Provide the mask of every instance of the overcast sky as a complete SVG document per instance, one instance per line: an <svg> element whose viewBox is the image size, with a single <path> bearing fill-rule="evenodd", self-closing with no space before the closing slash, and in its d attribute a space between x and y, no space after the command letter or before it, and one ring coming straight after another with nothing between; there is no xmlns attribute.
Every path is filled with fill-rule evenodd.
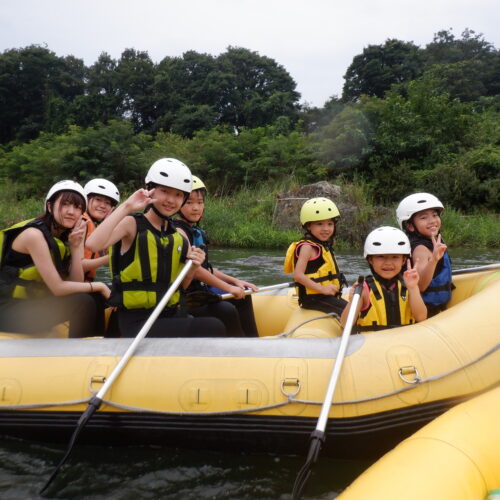
<svg viewBox="0 0 500 500"><path fill-rule="evenodd" d="M59 56L72 55L83 59L87 67L96 61L102 51L118 59L125 48L147 51L154 62L158 62L166 56L180 56L188 50L218 55L230 45L246 48L272 58L287 69L297 84L303 102L320 107L332 95L341 95L345 71L354 57L370 44L383 44L388 37L412 42L422 47L431 41L437 31L451 28L458 38L466 27L484 35L485 39L500 49L500 21L498 0L429 0L420 2L404 0L107 0L0 0L0 51L35 44L45 45Z"/></svg>

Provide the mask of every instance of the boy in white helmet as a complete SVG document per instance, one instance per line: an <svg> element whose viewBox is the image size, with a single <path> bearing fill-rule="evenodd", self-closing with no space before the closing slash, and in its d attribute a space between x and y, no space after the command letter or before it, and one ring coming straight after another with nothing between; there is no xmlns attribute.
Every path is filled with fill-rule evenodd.
<svg viewBox="0 0 500 500"><path fill-rule="evenodd" d="M342 288L346 282L344 275L340 271L333 250L334 238L337 224L340 214L335 204L329 198L311 198L303 204L300 214L300 220L305 232L302 239L291 244L287 251L284 264L284 273L293 273L299 300L299 304L302 308L317 310L327 313L334 312L340 316L347 303L341 296Z"/></svg>
<svg viewBox="0 0 500 500"><path fill-rule="evenodd" d="M83 246L86 225L82 220L87 201L83 188L76 182L69 180L57 182L49 191L45 201L45 213L36 219L22 222L0 232L0 331L7 331L16 333L35 334L45 333L58 324L69 321L69 337L95 336L96 309L94 301L90 293L99 294L105 299L109 298L110 289L103 282L85 283L82 269Z"/></svg>
<svg viewBox="0 0 500 500"><path fill-rule="evenodd" d="M429 317L445 309L447 304L451 298L451 293L453 289L451 261L448 254L446 244L442 241L441 228L441 214L444 209L443 205L439 199L430 193L415 193L404 198L397 207L396 214L400 228L408 235L410 241L413 263L418 261L417 268L420 276L419 287L428 310Z"/></svg>
<svg viewBox="0 0 500 500"><path fill-rule="evenodd" d="M90 236L97 226L109 215L120 200L120 196L118 188L112 182L105 179L98 178L88 181L83 188L87 196L87 210L83 216L83 220L87 223L87 228L86 239ZM85 247L83 265L86 281L93 281L98 268L108 264L108 256L106 250L97 253L93 253Z"/></svg>
<svg viewBox="0 0 500 500"><path fill-rule="evenodd" d="M186 288L206 257L202 250L191 245L172 225L170 217L177 213L191 192L192 184L191 172L185 164L173 158L162 158L151 165L145 179L146 189L139 189L120 205L99 225L86 242L87 248L95 253L110 246L110 266L113 282L110 304L118 306L118 320L121 337L134 337L150 316L153 310L179 274L186 259L193 260L193 266L181 285ZM225 335L224 324L215 318L195 318L187 316L180 307L181 292L177 290L148 333L149 337L208 337Z"/></svg>
<svg viewBox="0 0 500 500"><path fill-rule="evenodd" d="M372 231L366 238L364 248L364 256L368 262L373 275L366 277L363 291L356 315L358 332L373 331L407 325L425 320L427 316L427 309L422 299L418 285L419 281L419 276L416 265L412 268L409 257L411 249L408 237L400 230L393 227L383 226ZM350 308L350 302L341 316L341 323L344 327ZM351 299L356 283L351 290ZM406 264L407 270L401 273Z"/></svg>

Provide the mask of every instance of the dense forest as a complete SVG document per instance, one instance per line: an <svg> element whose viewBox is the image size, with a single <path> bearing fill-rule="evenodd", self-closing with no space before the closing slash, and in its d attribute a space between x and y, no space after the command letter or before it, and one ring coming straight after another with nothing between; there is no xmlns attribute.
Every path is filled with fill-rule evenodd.
<svg viewBox="0 0 500 500"><path fill-rule="evenodd" d="M445 204L467 212L500 212L500 52L480 34L468 29L457 38L451 30L438 32L424 48L407 41L389 39L382 45L370 45L354 58L346 70L342 96L332 96L321 109L302 104L293 79L280 63L245 48L231 47L217 57L192 51L154 63L147 53L127 48L117 61L104 52L90 68L75 56L59 57L46 47L32 46L7 50L0 54L0 189L16 189L19 198L41 195L53 181L68 177L84 182L93 177L106 177L127 190L141 186L146 168L160 156L173 156L186 162L208 185L212 193L227 193L273 180L292 179L299 183L322 181L362 183L377 203L392 203L413 190L427 190L436 194Z"/></svg>

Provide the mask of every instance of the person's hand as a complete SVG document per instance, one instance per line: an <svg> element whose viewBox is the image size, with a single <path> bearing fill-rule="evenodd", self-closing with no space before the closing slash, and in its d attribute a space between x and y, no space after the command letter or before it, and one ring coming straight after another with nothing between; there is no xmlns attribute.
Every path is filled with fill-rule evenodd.
<svg viewBox="0 0 500 500"><path fill-rule="evenodd" d="M242 299L245 297L245 293L244 289L238 286L230 286L229 292L227 293L231 293L237 299Z"/></svg>
<svg viewBox="0 0 500 500"><path fill-rule="evenodd" d="M83 244L85 237L87 229L87 223L82 219L84 218L79 218L75 225L71 231L68 236L68 244L71 249L75 249L79 247Z"/></svg>
<svg viewBox="0 0 500 500"><path fill-rule="evenodd" d="M192 260L193 262L193 267L197 268L201 266L205 260L206 256L205 252L199 248L194 246L191 246L188 251L187 254L187 258Z"/></svg>
<svg viewBox="0 0 500 500"><path fill-rule="evenodd" d="M235 286L240 287L246 289L250 289L255 292L258 291L258 287L257 286L253 284L242 280L236 279L233 282Z"/></svg>
<svg viewBox="0 0 500 500"><path fill-rule="evenodd" d="M407 270L403 274L403 278L405 285L408 290L418 287L419 275L417 269L418 260L417 258L413 267L411 265L410 258L407 261Z"/></svg>
<svg viewBox="0 0 500 500"><path fill-rule="evenodd" d="M158 200L154 196L154 188L150 190L140 189L136 191L127 199L125 203L127 207L130 212L139 211L143 210L149 205L156 202Z"/></svg>
<svg viewBox="0 0 500 500"><path fill-rule="evenodd" d="M321 293L325 295L330 295L334 296L338 294L339 293L339 289L337 286L330 284L321 287Z"/></svg>
<svg viewBox="0 0 500 500"><path fill-rule="evenodd" d="M106 300L109 299L111 292L110 288L104 283L102 282L93 282L92 285L93 290L98 292L101 293Z"/></svg>
<svg viewBox="0 0 500 500"><path fill-rule="evenodd" d="M366 308L370 302L369 295L370 291L368 285L365 280L363 283L363 287L361 295L362 306L361 308L362 310ZM349 290L349 302L352 302L352 300L354 296L354 292L359 283L360 282L356 281Z"/></svg>
<svg viewBox="0 0 500 500"><path fill-rule="evenodd" d="M442 237L440 233L437 238L433 235L432 234L433 252L433 257L436 262L437 262L442 258L444 254L447 249L447 245L442 242Z"/></svg>

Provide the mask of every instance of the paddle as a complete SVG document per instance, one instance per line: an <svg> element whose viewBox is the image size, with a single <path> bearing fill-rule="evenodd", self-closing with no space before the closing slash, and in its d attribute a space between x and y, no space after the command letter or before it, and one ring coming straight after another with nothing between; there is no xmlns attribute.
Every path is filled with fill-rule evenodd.
<svg viewBox="0 0 500 500"><path fill-rule="evenodd" d="M500 269L500 263L494 263L496 264L492 264L481 266L470 268L466 268L454 270L453 269L452 274L455 275L466 274L475 272L486 271L494 269Z"/></svg>
<svg viewBox="0 0 500 500"><path fill-rule="evenodd" d="M298 500L305 485L311 473L311 468L318 458L322 443L325 441L325 430L331 405L348 344L350 334L356 320L357 307L363 288L364 276L358 277L358 284L355 289L345 326L343 332L338 353L331 375L316 427L310 437L309 451L304 465L299 472L295 481L292 493L292 500Z"/></svg>
<svg viewBox="0 0 500 500"><path fill-rule="evenodd" d="M69 457L79 435L88 421L99 408L106 393L119 375L127 363L134 353L138 345L147 334L154 323L191 268L193 263L189 258L183 268L164 295L140 330L119 362L113 370L98 393L92 397L88 404L89 405L80 417L78 421L77 426L70 440L65 454L57 466L40 492L41 495L50 485L63 465Z"/></svg>
<svg viewBox="0 0 500 500"><path fill-rule="evenodd" d="M234 295L229 293L220 294L207 290L198 290L187 293L185 297L185 302L188 307L193 308L202 306L208 304L216 303L222 300L226 300L234 298ZM261 287L255 291L251 289L245 289L245 295L264 292L281 289L293 286L296 283L283 283Z"/></svg>

